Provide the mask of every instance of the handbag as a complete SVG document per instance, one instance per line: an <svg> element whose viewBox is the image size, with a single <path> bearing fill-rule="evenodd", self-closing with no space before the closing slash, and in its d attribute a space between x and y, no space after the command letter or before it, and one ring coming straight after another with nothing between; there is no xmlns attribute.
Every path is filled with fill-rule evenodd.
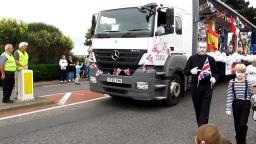
<svg viewBox="0 0 256 144"><path fill-rule="evenodd" d="M252 106L253 114L253 120L255 120L256 122L256 102L254 102Z"/></svg>

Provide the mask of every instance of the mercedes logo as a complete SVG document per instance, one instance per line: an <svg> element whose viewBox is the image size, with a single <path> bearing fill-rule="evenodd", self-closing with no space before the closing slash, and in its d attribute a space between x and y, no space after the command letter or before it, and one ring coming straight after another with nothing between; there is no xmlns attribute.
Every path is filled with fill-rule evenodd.
<svg viewBox="0 0 256 144"><path fill-rule="evenodd" d="M112 53L112 58L113 60L117 60L119 58L120 54L118 50L114 50Z"/></svg>

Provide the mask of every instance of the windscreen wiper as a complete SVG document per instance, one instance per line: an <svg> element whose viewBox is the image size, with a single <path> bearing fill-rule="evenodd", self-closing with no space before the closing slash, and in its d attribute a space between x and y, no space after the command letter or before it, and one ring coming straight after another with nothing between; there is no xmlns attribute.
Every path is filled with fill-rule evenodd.
<svg viewBox="0 0 256 144"><path fill-rule="evenodd" d="M129 29L131 30L127 30L130 31L149 31L149 29Z"/></svg>
<svg viewBox="0 0 256 144"><path fill-rule="evenodd" d="M103 32L101 33L99 33L95 34L96 38L109 38L110 37L107 33Z"/></svg>
<svg viewBox="0 0 256 144"><path fill-rule="evenodd" d="M131 32L127 32L123 34L122 37L122 38L127 37L135 37L137 36L133 33Z"/></svg>
<svg viewBox="0 0 256 144"><path fill-rule="evenodd" d="M104 32L119 32L121 31L115 30L104 30Z"/></svg>

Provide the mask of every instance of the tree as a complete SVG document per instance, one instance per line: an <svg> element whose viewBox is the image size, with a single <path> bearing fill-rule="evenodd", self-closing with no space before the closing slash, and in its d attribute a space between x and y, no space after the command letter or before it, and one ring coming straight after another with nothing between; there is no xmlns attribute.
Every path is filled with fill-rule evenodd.
<svg viewBox="0 0 256 144"><path fill-rule="evenodd" d="M30 41L29 43L31 48L27 49L33 56L31 60L34 63L54 63L59 59L60 55L64 53L68 53L73 47L73 43L71 39L70 38L63 35L61 31L57 28L51 25L49 25L42 23L29 23L28 26L29 39Z"/></svg>
<svg viewBox="0 0 256 144"><path fill-rule="evenodd" d="M249 20L249 21L255 25L256 25L256 8L250 7L249 6L250 2L249 1L241 0L224 0L224 2L239 13L244 17Z"/></svg>
<svg viewBox="0 0 256 144"><path fill-rule="evenodd" d="M85 35L85 43L83 43L87 46L91 46L92 44L92 40L91 40L93 36L93 32L91 31L94 31L90 28L88 29L87 30L87 31Z"/></svg>
<svg viewBox="0 0 256 144"><path fill-rule="evenodd" d="M4 49L4 45L8 43L13 44L15 48L19 48L18 47L19 42L23 41L27 41L29 43L28 52L30 56L30 58L29 62L35 64L42 64L46 63L49 64L56 63L60 57L63 53L67 54L73 47L73 43L70 37L63 35L61 31L57 28L51 25L49 25L42 23L30 23L28 24L21 21L18 21L14 19L0 19L0 48L2 53Z"/></svg>
<svg viewBox="0 0 256 144"><path fill-rule="evenodd" d="M26 24L21 21L17 21L14 19L3 19L1 20L0 21L0 47L1 51L0 52L3 52L4 48L4 45L8 43L13 44L15 46L17 46L20 40L22 40L26 39L26 33L28 28Z"/></svg>

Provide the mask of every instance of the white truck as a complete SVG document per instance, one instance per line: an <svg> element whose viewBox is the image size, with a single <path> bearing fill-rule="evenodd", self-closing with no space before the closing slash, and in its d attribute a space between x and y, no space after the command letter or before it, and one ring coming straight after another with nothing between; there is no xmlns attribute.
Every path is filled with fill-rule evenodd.
<svg viewBox="0 0 256 144"><path fill-rule="evenodd" d="M188 58L196 52L196 46L198 30L199 10L199 0L188 0L184 1L176 0L152 0L149 2L142 2L109 9L101 11L97 16L97 24L94 20L92 23L93 29L95 28L94 34L92 40L92 54L91 52L92 63L90 67L90 90L107 94L113 97L128 97L133 99L146 100L165 100L167 105L173 105L177 103L179 98L183 95L188 86L188 79L184 74L183 70Z"/></svg>
<svg viewBox="0 0 256 144"><path fill-rule="evenodd" d="M187 60L194 52L192 49L195 45L197 37L197 23L193 21L193 15L198 14L198 6L195 4L193 9L193 0L188 0L184 3L178 0L161 1L155 0L150 3L144 2L102 11L98 14L96 27L92 41L92 49L93 61L96 65L90 69L90 90L108 94L113 97L128 97L141 100L165 99L168 105L173 105L178 102L178 98L184 94L186 87L186 79L183 73L183 70Z"/></svg>

